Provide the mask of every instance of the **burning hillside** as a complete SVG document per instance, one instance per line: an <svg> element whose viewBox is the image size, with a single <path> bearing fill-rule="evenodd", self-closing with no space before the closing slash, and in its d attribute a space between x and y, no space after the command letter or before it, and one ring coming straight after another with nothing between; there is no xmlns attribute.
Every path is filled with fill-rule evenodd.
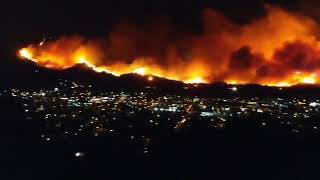
<svg viewBox="0 0 320 180"><path fill-rule="evenodd" d="M311 18L286 11L277 7L266 6L267 13L265 17L253 21L244 25L240 25L231 21L220 13L210 9L203 11L203 32L196 35L185 30L177 29L167 20L162 19L153 23L140 26L128 21L122 22L115 26L113 31L106 38L96 39L86 39L80 36L62 37L55 40L47 41L29 45L19 51L20 57L36 62L38 65L54 69L65 69L80 63L84 63L98 72L107 72L117 76L129 73L136 73L142 75L152 75L180 81L187 83L209 83L217 81L223 81L233 84L254 83L273 86L288 86L301 83L312 84L320 83L320 43L317 39L319 24Z"/></svg>

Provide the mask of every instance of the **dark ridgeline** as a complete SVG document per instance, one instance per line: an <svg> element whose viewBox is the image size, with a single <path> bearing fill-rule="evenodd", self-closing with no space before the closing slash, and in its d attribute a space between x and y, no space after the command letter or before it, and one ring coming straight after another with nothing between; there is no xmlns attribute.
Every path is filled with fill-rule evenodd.
<svg viewBox="0 0 320 180"><path fill-rule="evenodd" d="M0 88L16 88L30 90L53 88L58 84L60 80L68 80L80 83L86 85L91 85L95 90L104 92L109 90L118 91L124 90L133 92L138 91L151 91L157 93L172 93L210 97L240 96L245 97L311 97L315 98L320 96L320 85L307 85L301 84L286 88L282 88L263 86L255 84L239 85L229 85L223 82L219 82L208 84L189 85L181 82L158 77L154 77L153 81L148 81L148 76L142 76L135 74L125 74L118 77L104 72L100 73L96 72L84 64L80 64L64 70L52 70L40 67L30 61L23 61L14 59L9 63L5 63L0 72L0 78L2 85ZM235 86L240 90L236 93L230 93L230 89ZM16 74L12 74L12 72L20 72Z"/></svg>

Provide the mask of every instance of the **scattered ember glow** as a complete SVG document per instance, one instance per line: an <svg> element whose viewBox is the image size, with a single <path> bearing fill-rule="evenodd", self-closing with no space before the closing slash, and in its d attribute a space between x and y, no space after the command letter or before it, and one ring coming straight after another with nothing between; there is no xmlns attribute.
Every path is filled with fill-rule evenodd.
<svg viewBox="0 0 320 180"><path fill-rule="evenodd" d="M148 81L153 81L153 77L151 75L149 78L148 76Z"/></svg>

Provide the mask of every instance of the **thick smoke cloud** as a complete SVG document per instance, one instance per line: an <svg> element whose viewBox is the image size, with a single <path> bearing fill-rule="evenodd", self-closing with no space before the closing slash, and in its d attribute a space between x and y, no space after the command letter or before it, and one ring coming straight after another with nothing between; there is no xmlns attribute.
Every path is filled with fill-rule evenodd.
<svg viewBox="0 0 320 180"><path fill-rule="evenodd" d="M295 43L290 43L286 44L283 48L275 52L274 57L274 59L278 62L280 62L289 67L286 68L288 68L299 71L314 71L320 68L320 51L316 49L312 46L301 42L293 42Z"/></svg>
<svg viewBox="0 0 320 180"><path fill-rule="evenodd" d="M238 70L242 71L246 71L250 69L254 66L257 66L257 64L262 62L264 61L262 57L259 57L259 55L255 55L251 53L251 49L247 46L241 48L237 51L232 53L230 58L229 65L229 69L232 69L236 71Z"/></svg>

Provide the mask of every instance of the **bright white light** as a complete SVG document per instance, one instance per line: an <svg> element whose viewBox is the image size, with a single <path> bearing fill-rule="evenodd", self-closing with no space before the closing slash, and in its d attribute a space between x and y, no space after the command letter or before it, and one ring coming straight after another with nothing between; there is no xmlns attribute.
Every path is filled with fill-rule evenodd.
<svg viewBox="0 0 320 180"><path fill-rule="evenodd" d="M75 155L75 157L83 157L85 154L82 152L76 152Z"/></svg>
<svg viewBox="0 0 320 180"><path fill-rule="evenodd" d="M320 105L319 103L313 102L309 104L309 106L314 107L318 106L319 105Z"/></svg>

